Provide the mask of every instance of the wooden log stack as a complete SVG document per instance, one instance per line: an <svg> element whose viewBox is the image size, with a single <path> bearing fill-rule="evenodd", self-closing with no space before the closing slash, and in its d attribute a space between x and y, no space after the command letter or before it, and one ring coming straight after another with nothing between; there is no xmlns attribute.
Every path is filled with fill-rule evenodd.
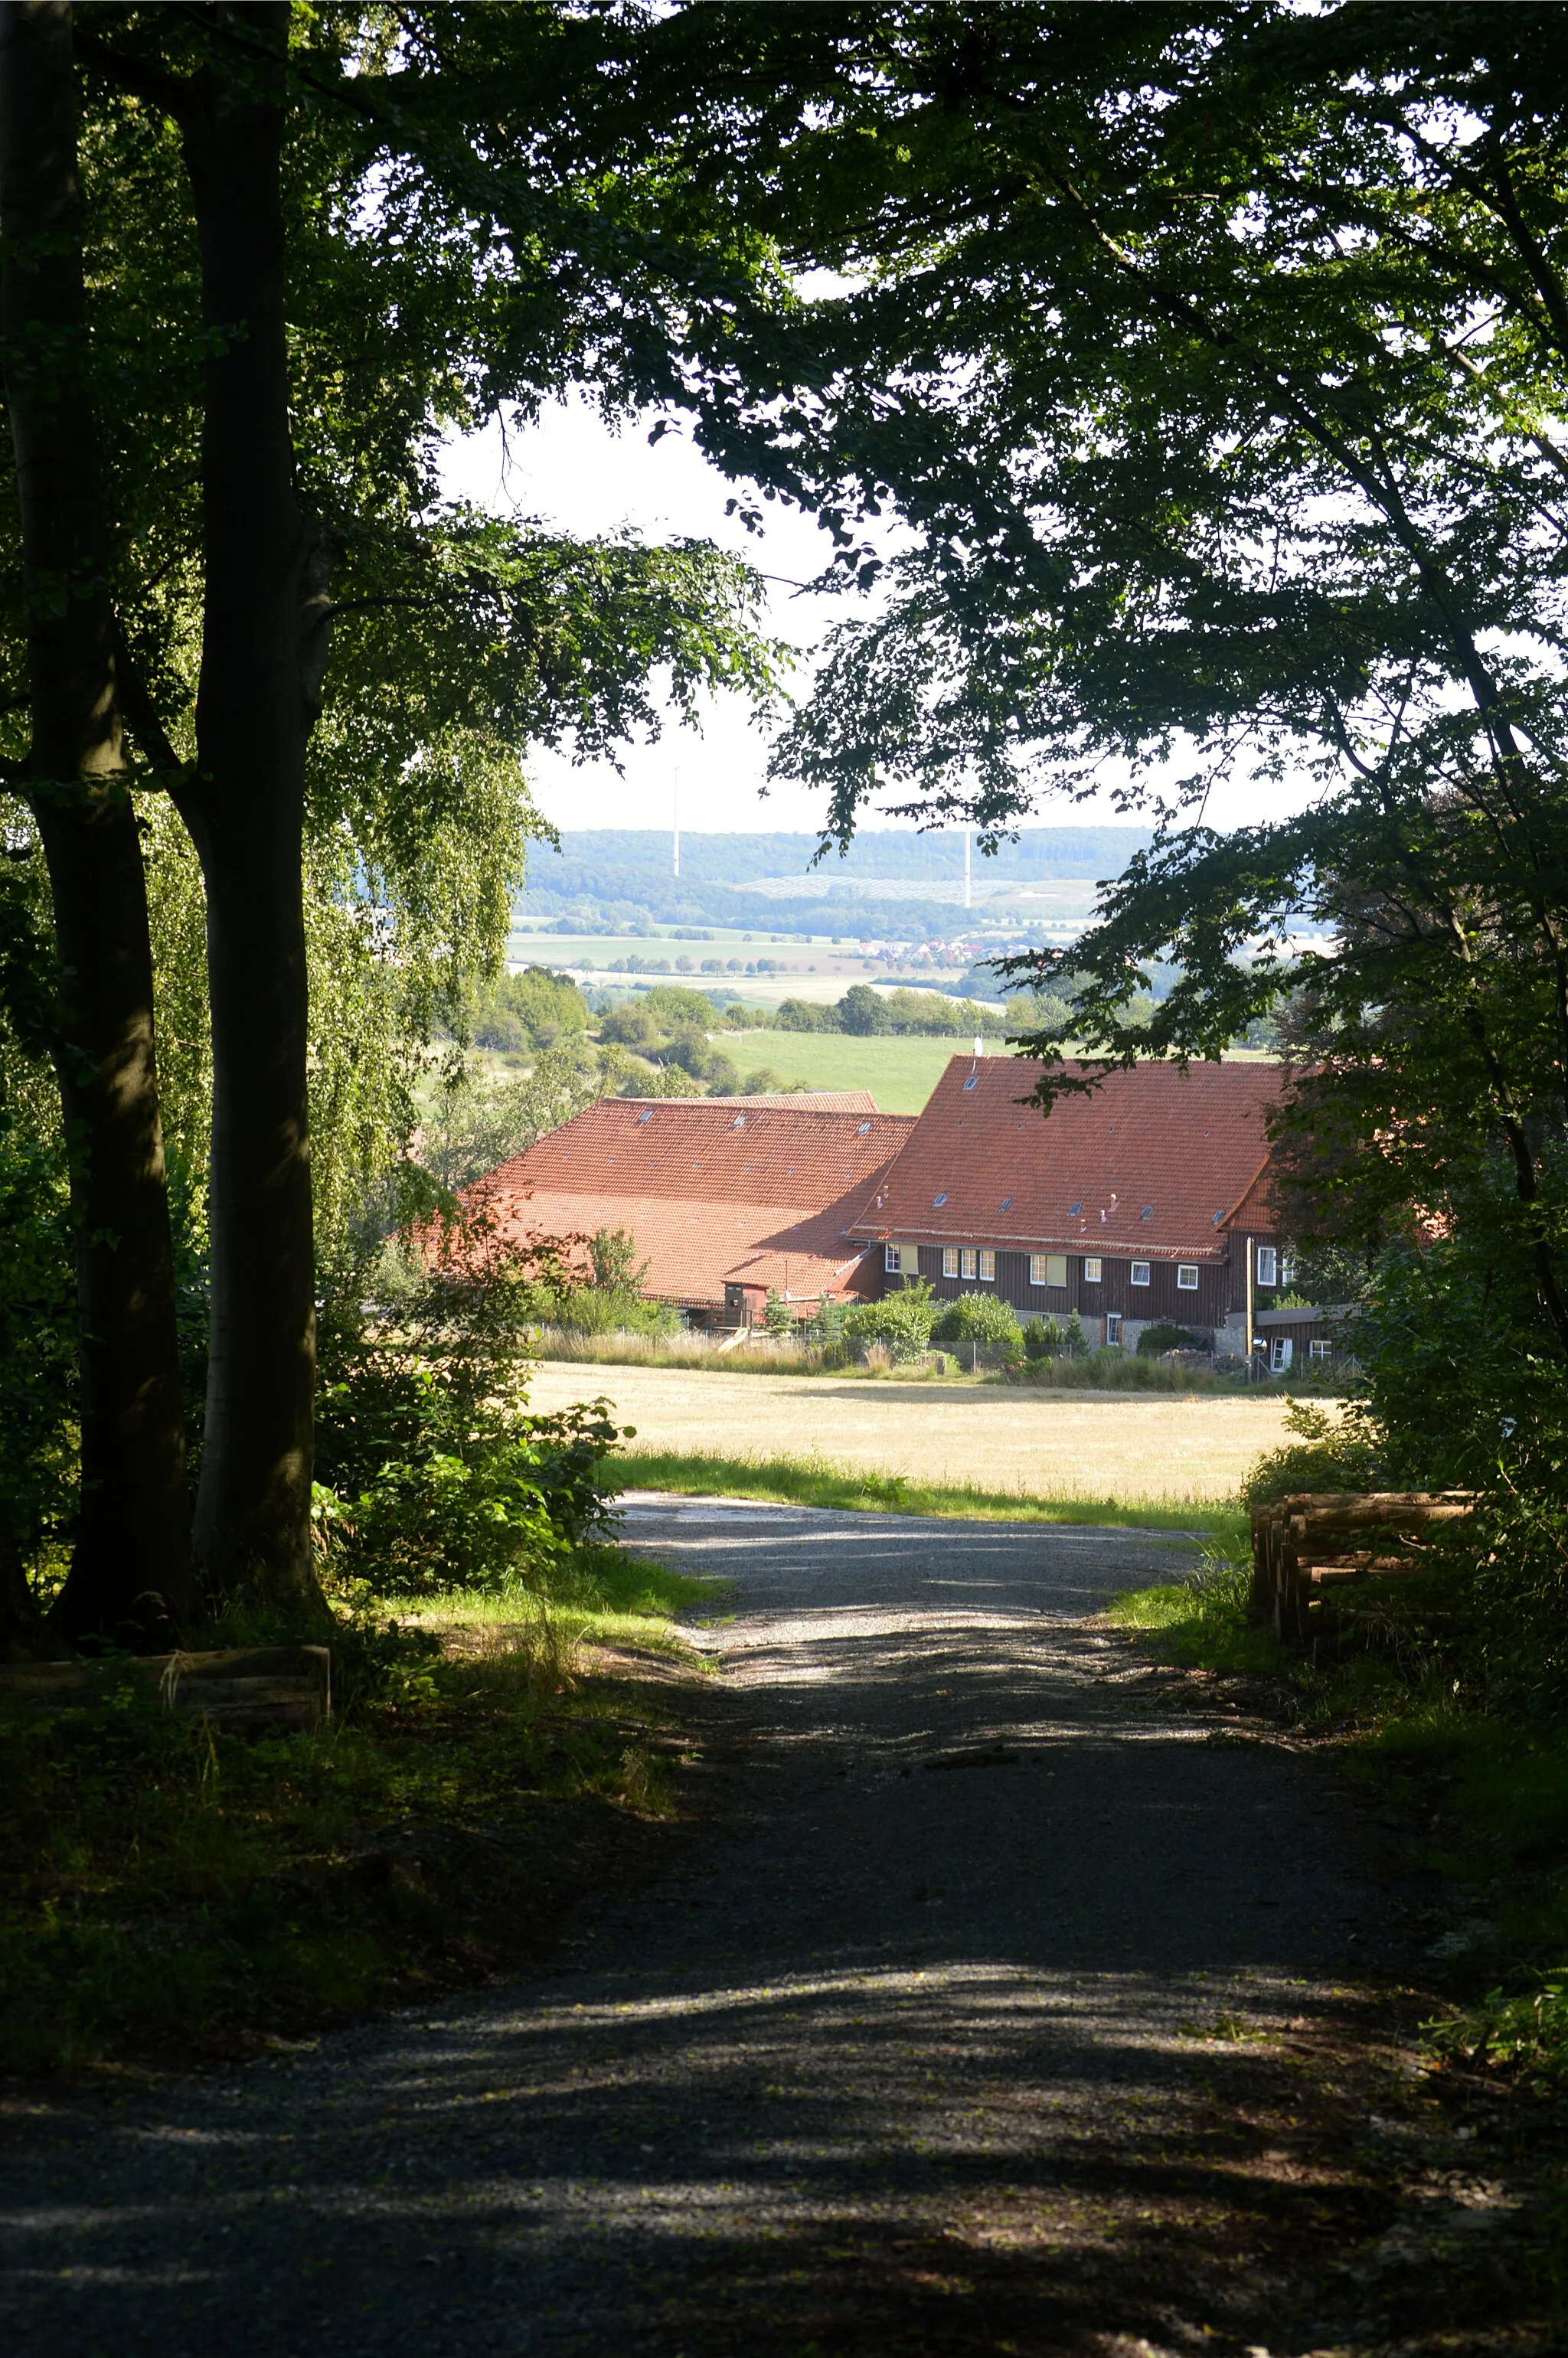
<svg viewBox="0 0 1568 2358"><path fill-rule="evenodd" d="M1360 1582L1420 1574L1428 1564L1427 1534L1467 1517L1474 1504L1471 1493L1382 1492L1354 1494L1300 1494L1260 1503L1252 1509L1253 1583L1250 1601L1254 1617L1271 1624L1281 1643L1297 1649L1310 1644L1323 1625L1325 1604Z"/></svg>
<svg viewBox="0 0 1568 2358"><path fill-rule="evenodd" d="M282 1727L312 1731L330 1716L330 1649L299 1644L144 1657L44 1662L0 1667L0 1713L44 1713L92 1707L129 1683L168 1710L197 1714L222 1728L243 1733Z"/></svg>

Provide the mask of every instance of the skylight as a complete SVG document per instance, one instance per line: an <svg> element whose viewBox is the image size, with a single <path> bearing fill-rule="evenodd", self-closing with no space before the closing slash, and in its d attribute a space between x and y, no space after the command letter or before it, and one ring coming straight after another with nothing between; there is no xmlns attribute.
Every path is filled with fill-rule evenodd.
<svg viewBox="0 0 1568 2358"><path fill-rule="evenodd" d="M1082 1200L1068 1206L1068 1217L1076 1217L1081 1214L1083 1209Z"/></svg>
<svg viewBox="0 0 1568 2358"><path fill-rule="evenodd" d="M1002 1199L999 1209L1005 1212L1011 1207L1015 1199L1011 1195Z"/></svg>
<svg viewBox="0 0 1568 2358"><path fill-rule="evenodd" d="M963 1084L963 1088L967 1091L972 1090L978 1086L978 1074L970 1076Z"/></svg>
<svg viewBox="0 0 1568 2358"><path fill-rule="evenodd" d="M652 1119L652 1108L638 1114L637 1120L637 1126L647 1123Z"/></svg>
<svg viewBox="0 0 1568 2358"><path fill-rule="evenodd" d="M743 1113L733 1118L731 1127L738 1129L746 1125L746 1117Z"/></svg>
<svg viewBox="0 0 1568 2358"><path fill-rule="evenodd" d="M947 1200L947 1195L946 1191L935 1195L933 1200L933 1208L940 1208Z"/></svg>

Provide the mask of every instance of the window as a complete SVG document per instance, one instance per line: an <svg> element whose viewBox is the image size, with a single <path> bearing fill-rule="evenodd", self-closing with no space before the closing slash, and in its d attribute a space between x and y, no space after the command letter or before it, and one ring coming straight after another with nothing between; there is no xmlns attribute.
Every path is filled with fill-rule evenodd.
<svg viewBox="0 0 1568 2358"><path fill-rule="evenodd" d="M1278 1255L1275 1247L1260 1246L1257 1249L1257 1281L1260 1285L1272 1287L1277 1283Z"/></svg>
<svg viewBox="0 0 1568 2358"><path fill-rule="evenodd" d="M1122 1319L1119 1314L1108 1314L1106 1321L1106 1341L1108 1347L1119 1347L1121 1340Z"/></svg>
<svg viewBox="0 0 1568 2358"><path fill-rule="evenodd" d="M996 1273L996 1255L994 1250L980 1250L979 1257L979 1274L981 1282L994 1282Z"/></svg>
<svg viewBox="0 0 1568 2358"><path fill-rule="evenodd" d="M1045 1286L1065 1289L1067 1282L1067 1257L1061 1255L1032 1254L1030 1258L1029 1272L1030 1283L1036 1286Z"/></svg>
<svg viewBox="0 0 1568 2358"><path fill-rule="evenodd" d="M1195 1264L1177 1264L1176 1282L1177 1289L1183 1291L1196 1291L1198 1287L1199 1270Z"/></svg>
<svg viewBox="0 0 1568 2358"><path fill-rule="evenodd" d="M1309 1346L1309 1357L1314 1361L1326 1361L1333 1356L1333 1346L1328 1338L1317 1337L1311 1340Z"/></svg>
<svg viewBox="0 0 1568 2358"><path fill-rule="evenodd" d="M1130 1283L1136 1287L1148 1287L1151 1282L1151 1264L1147 1261L1133 1260L1130 1266Z"/></svg>
<svg viewBox="0 0 1568 2358"><path fill-rule="evenodd" d="M959 1253L957 1248L943 1247L942 1251L942 1274L944 1278L957 1278L959 1273Z"/></svg>
<svg viewBox="0 0 1568 2358"><path fill-rule="evenodd" d="M965 1249L960 1255L961 1264L960 1273L963 1278L973 1279L977 1276L978 1256L974 1249Z"/></svg>
<svg viewBox="0 0 1568 2358"><path fill-rule="evenodd" d="M1083 1265L1083 1277L1086 1283L1097 1284L1102 1282L1102 1262L1099 1257L1085 1258Z"/></svg>
<svg viewBox="0 0 1568 2358"><path fill-rule="evenodd" d="M898 1245L890 1243L884 1247L884 1271L894 1275L902 1272L901 1249Z"/></svg>
<svg viewBox="0 0 1568 2358"><path fill-rule="evenodd" d="M1284 1250L1280 1254L1279 1270L1280 1283L1282 1287L1290 1287L1293 1282L1295 1271L1294 1257L1290 1251Z"/></svg>
<svg viewBox="0 0 1568 2358"><path fill-rule="evenodd" d="M1290 1336L1277 1336L1271 1339L1271 1368L1272 1372L1281 1373L1289 1369L1293 1357L1293 1341Z"/></svg>

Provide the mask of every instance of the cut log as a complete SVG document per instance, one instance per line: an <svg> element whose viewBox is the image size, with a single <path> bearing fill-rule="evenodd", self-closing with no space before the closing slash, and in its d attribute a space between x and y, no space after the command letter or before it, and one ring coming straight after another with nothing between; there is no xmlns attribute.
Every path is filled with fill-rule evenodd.
<svg viewBox="0 0 1568 2358"><path fill-rule="evenodd" d="M161 1655L0 1666L0 1714L91 1708L130 1682L170 1710L201 1716L216 1725L242 1733L269 1727L316 1729L330 1716L330 1649L311 1644Z"/></svg>

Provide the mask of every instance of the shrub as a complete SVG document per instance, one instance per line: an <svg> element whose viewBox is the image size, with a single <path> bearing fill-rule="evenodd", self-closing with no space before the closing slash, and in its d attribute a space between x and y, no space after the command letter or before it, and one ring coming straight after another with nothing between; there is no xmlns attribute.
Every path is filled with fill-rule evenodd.
<svg viewBox="0 0 1568 2358"><path fill-rule="evenodd" d="M1146 1357L1156 1357L1175 1349L1189 1350L1200 1347L1191 1331L1173 1322L1158 1321L1148 1325L1139 1336L1136 1347L1138 1354Z"/></svg>
<svg viewBox="0 0 1568 2358"><path fill-rule="evenodd" d="M839 1330L844 1344L862 1359L873 1346L884 1346L892 1364L908 1364L922 1357L929 1347L937 1308L930 1282L923 1279L875 1302L862 1303L844 1314Z"/></svg>
<svg viewBox="0 0 1568 2358"><path fill-rule="evenodd" d="M315 1528L329 1574L367 1595L458 1587L487 1592L546 1582L553 1568L604 1527L602 1462L618 1436L603 1401L542 1416L524 1408L528 1329L541 1285L569 1293L574 1258L566 1248L505 1247L478 1223L449 1220L386 1251L349 1252L325 1282L319 1318Z"/></svg>
<svg viewBox="0 0 1568 2358"><path fill-rule="evenodd" d="M1022 1347L1026 1359L1034 1362L1062 1357L1079 1359L1088 1356L1089 1346L1077 1314L1064 1318L1045 1314L1027 1321L1022 1331Z"/></svg>
<svg viewBox="0 0 1568 2358"><path fill-rule="evenodd" d="M1338 1422L1332 1422L1325 1412L1294 1400L1286 1408L1284 1425L1297 1438L1258 1459L1240 1489L1243 1503L1249 1506L1275 1498L1312 1492L1355 1492L1385 1487L1386 1475L1376 1439L1364 1419L1353 1412Z"/></svg>
<svg viewBox="0 0 1568 2358"><path fill-rule="evenodd" d="M1024 1347L1017 1314L1010 1303L995 1294L967 1293L946 1304L931 1330L931 1340L953 1348L974 1364L994 1367L1012 1366L1022 1361Z"/></svg>

